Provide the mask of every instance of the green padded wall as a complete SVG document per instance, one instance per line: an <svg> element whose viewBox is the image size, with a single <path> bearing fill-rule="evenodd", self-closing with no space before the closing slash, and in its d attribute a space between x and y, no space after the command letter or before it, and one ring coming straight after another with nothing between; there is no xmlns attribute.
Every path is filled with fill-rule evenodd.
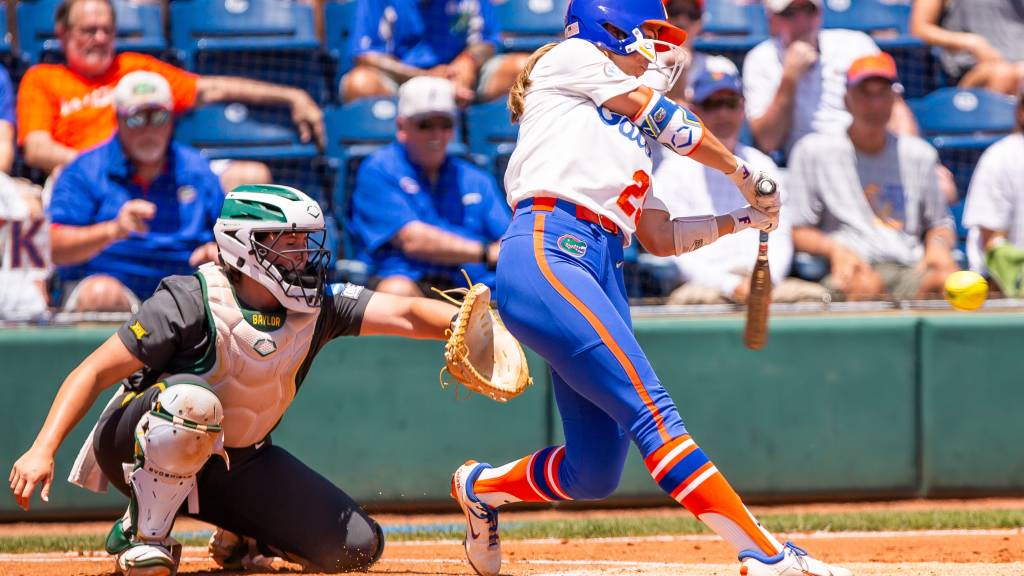
<svg viewBox="0 0 1024 576"><path fill-rule="evenodd" d="M1024 451L1021 446L1024 438L1024 315L1001 316L961 314L923 318L921 332L921 368L924 385L922 399L923 428L925 433L922 492L926 494L1016 492L1024 491Z"/></svg>

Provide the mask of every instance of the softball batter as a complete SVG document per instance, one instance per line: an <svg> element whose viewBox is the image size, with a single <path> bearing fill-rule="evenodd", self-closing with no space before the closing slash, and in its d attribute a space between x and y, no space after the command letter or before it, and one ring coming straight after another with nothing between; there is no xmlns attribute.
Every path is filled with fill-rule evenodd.
<svg viewBox="0 0 1024 576"><path fill-rule="evenodd" d="M444 302L376 293L352 284L325 286L329 253L324 247L324 219L318 204L297 189L269 186L243 186L228 194L214 229L222 263L203 265L194 276L169 276L131 319L75 369L64 382L33 445L13 466L9 485L19 505L26 509L37 485L45 502L53 479L54 453L104 389L127 378L119 392L112 398L80 454L69 480L95 490L110 482L131 498L127 513L115 523L105 543L120 572L136 576L175 574L181 549L169 535L179 509L222 528L211 543L215 561L227 567L244 567L278 555L317 571L332 572L366 569L380 556L384 542L380 526L344 492L271 441L270 434L291 403L320 348L338 336L383 334L442 339L456 308Z"/></svg>
<svg viewBox="0 0 1024 576"><path fill-rule="evenodd" d="M549 362L566 443L545 448L497 468L471 461L459 468L452 478L452 495L461 505L468 523L465 547L470 563L479 574L491 576L499 572L501 559L497 507L512 502L605 498L616 488L631 439L637 445L655 482L738 550L745 576L845 576L850 572L817 561L792 544L782 545L755 520L726 480L694 442L633 335L622 274L623 248L635 234L647 251L662 256L688 252L749 226L771 231L777 224L779 194L757 197L754 186L766 176L754 173L705 130L697 116L639 82L650 67L671 78L678 70L659 65L657 52L678 52L686 33L668 23L661 0L573 0L566 13L565 40L536 51L509 97L513 119L521 123L518 142L504 180L515 215L502 241L496 280L497 307L510 332ZM726 215L670 219L664 204L651 194L651 147L655 143L728 174L751 205ZM685 181L678 188L658 193L685 193Z"/></svg>

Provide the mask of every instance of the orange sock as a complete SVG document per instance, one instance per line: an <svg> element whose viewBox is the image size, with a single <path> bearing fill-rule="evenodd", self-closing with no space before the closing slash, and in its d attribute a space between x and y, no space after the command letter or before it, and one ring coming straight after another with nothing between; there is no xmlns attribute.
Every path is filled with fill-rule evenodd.
<svg viewBox="0 0 1024 576"><path fill-rule="evenodd" d="M756 549L770 555L776 554L783 546L758 523L720 472L687 434L673 439L646 457L645 462L652 476L662 489L739 550Z"/></svg>
<svg viewBox="0 0 1024 576"><path fill-rule="evenodd" d="M473 487L475 494L488 505L494 506L517 501L539 502L571 499L561 488L558 478L558 471L565 454L564 446L551 446L538 451L530 455L500 467L483 470Z"/></svg>

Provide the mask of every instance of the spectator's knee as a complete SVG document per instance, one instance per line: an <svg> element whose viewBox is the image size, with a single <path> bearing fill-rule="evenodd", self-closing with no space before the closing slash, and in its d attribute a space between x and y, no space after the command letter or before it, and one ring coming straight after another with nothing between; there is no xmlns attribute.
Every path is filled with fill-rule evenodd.
<svg viewBox="0 0 1024 576"><path fill-rule="evenodd" d="M269 167L264 163L253 161L232 161L220 176L220 182L222 187L225 192L229 192L239 186L250 184L267 184L273 182L273 178Z"/></svg>
<svg viewBox="0 0 1024 576"><path fill-rule="evenodd" d="M409 296L416 297L423 296L423 292L416 283L407 277L401 276L390 276L380 280L375 289L376 292L380 292L404 296Z"/></svg>
<svg viewBox="0 0 1024 576"><path fill-rule="evenodd" d="M129 289L114 277L104 274L95 274L84 279L77 285L67 299L65 310L71 312L118 312L131 311L136 299Z"/></svg>
<svg viewBox="0 0 1024 576"><path fill-rule="evenodd" d="M341 521L346 523L341 527L343 536L340 542L334 543L331 548L325 551L325 557L316 560L317 569L329 573L364 571L374 564L382 556L385 540L383 532L379 524L371 518L362 514L354 514L348 518Z"/></svg>
<svg viewBox="0 0 1024 576"><path fill-rule="evenodd" d="M342 77L340 89L343 103L347 103L360 98L390 96L394 95L394 90L389 87L382 77L382 73L374 68L366 66L356 66Z"/></svg>

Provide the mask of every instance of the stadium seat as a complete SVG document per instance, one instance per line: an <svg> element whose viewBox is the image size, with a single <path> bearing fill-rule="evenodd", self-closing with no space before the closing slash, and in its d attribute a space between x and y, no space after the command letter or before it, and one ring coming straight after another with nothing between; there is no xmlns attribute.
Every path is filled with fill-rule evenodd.
<svg viewBox="0 0 1024 576"><path fill-rule="evenodd" d="M302 143L286 109L248 107L239 103L221 104L209 105L194 109L176 121L175 139L200 149L209 159L249 159L270 162L278 160L299 160L316 158L319 152L313 143Z"/></svg>
<svg viewBox="0 0 1024 576"><path fill-rule="evenodd" d="M341 76L347 72L352 66L352 59L349 49L349 40L357 3L356 0L340 0L326 3L324 20L325 46L333 64L334 68L332 91L338 88Z"/></svg>
<svg viewBox="0 0 1024 576"><path fill-rule="evenodd" d="M324 119L327 136L326 154L328 158L328 167L333 172L332 209L341 231L338 257L351 259L355 252L353 240L348 233L349 202L359 164L373 151L394 140L396 130L397 100L393 98L370 98L357 100L342 106L331 106L324 109ZM340 278L347 279L356 261L338 263Z"/></svg>
<svg viewBox="0 0 1024 576"><path fill-rule="evenodd" d="M941 88L923 98L907 101L924 135L938 151L942 162L953 174L957 185L960 201L952 206L961 240L965 238L966 232L962 227L960 216L963 209L963 202L975 167L982 153L992 144L1013 130L1015 119L1015 100L1011 97L981 89Z"/></svg>
<svg viewBox="0 0 1024 576"><path fill-rule="evenodd" d="M466 127L471 157L479 164L491 172L503 188L504 172L516 143L518 134L518 126L510 122L510 113L504 98L492 102L475 105L468 109Z"/></svg>
<svg viewBox="0 0 1024 576"><path fill-rule="evenodd" d="M196 73L243 76L303 88L318 102L326 102L329 96L325 71L325 58L315 34L312 7L289 0L174 0L170 5L172 47L176 56L186 68Z"/></svg>
<svg viewBox="0 0 1024 576"><path fill-rule="evenodd" d="M26 66L44 62L63 62L62 50L54 32L54 15L62 0L22 0L17 4L16 15L21 59ZM113 0L117 23L116 46L119 52L140 52L159 57L164 56L167 49L163 28L160 6L155 4L141 4L125 0Z"/></svg>
<svg viewBox="0 0 1024 576"><path fill-rule="evenodd" d="M759 3L752 3L741 0L719 0L706 3L703 21L703 33L694 42L695 49L703 52L727 56L735 62L738 67L742 67L742 61L747 52L768 37L767 21L763 6Z"/></svg>
<svg viewBox="0 0 1024 576"><path fill-rule="evenodd" d="M880 0L825 0L823 8L823 27L857 30L871 35L882 50L891 54L896 61L905 95L910 98L923 96L937 87L938 64L929 46L909 34L910 3L885 2Z"/></svg>
<svg viewBox="0 0 1024 576"><path fill-rule="evenodd" d="M12 36L9 31L7 19L7 7L6 3L0 3L0 61L9 62L12 51Z"/></svg>
<svg viewBox="0 0 1024 576"><path fill-rule="evenodd" d="M569 0L508 0L500 3L496 2L494 8L501 26L502 48L506 51L532 52L546 43L560 40L562 36L565 16Z"/></svg>
<svg viewBox="0 0 1024 576"><path fill-rule="evenodd" d="M941 88L922 98L908 102L920 126L923 135L938 149L941 159L954 174L962 198L965 193L976 163L982 152L995 141L1012 131L1014 125L1015 103L1012 97L980 89Z"/></svg>

